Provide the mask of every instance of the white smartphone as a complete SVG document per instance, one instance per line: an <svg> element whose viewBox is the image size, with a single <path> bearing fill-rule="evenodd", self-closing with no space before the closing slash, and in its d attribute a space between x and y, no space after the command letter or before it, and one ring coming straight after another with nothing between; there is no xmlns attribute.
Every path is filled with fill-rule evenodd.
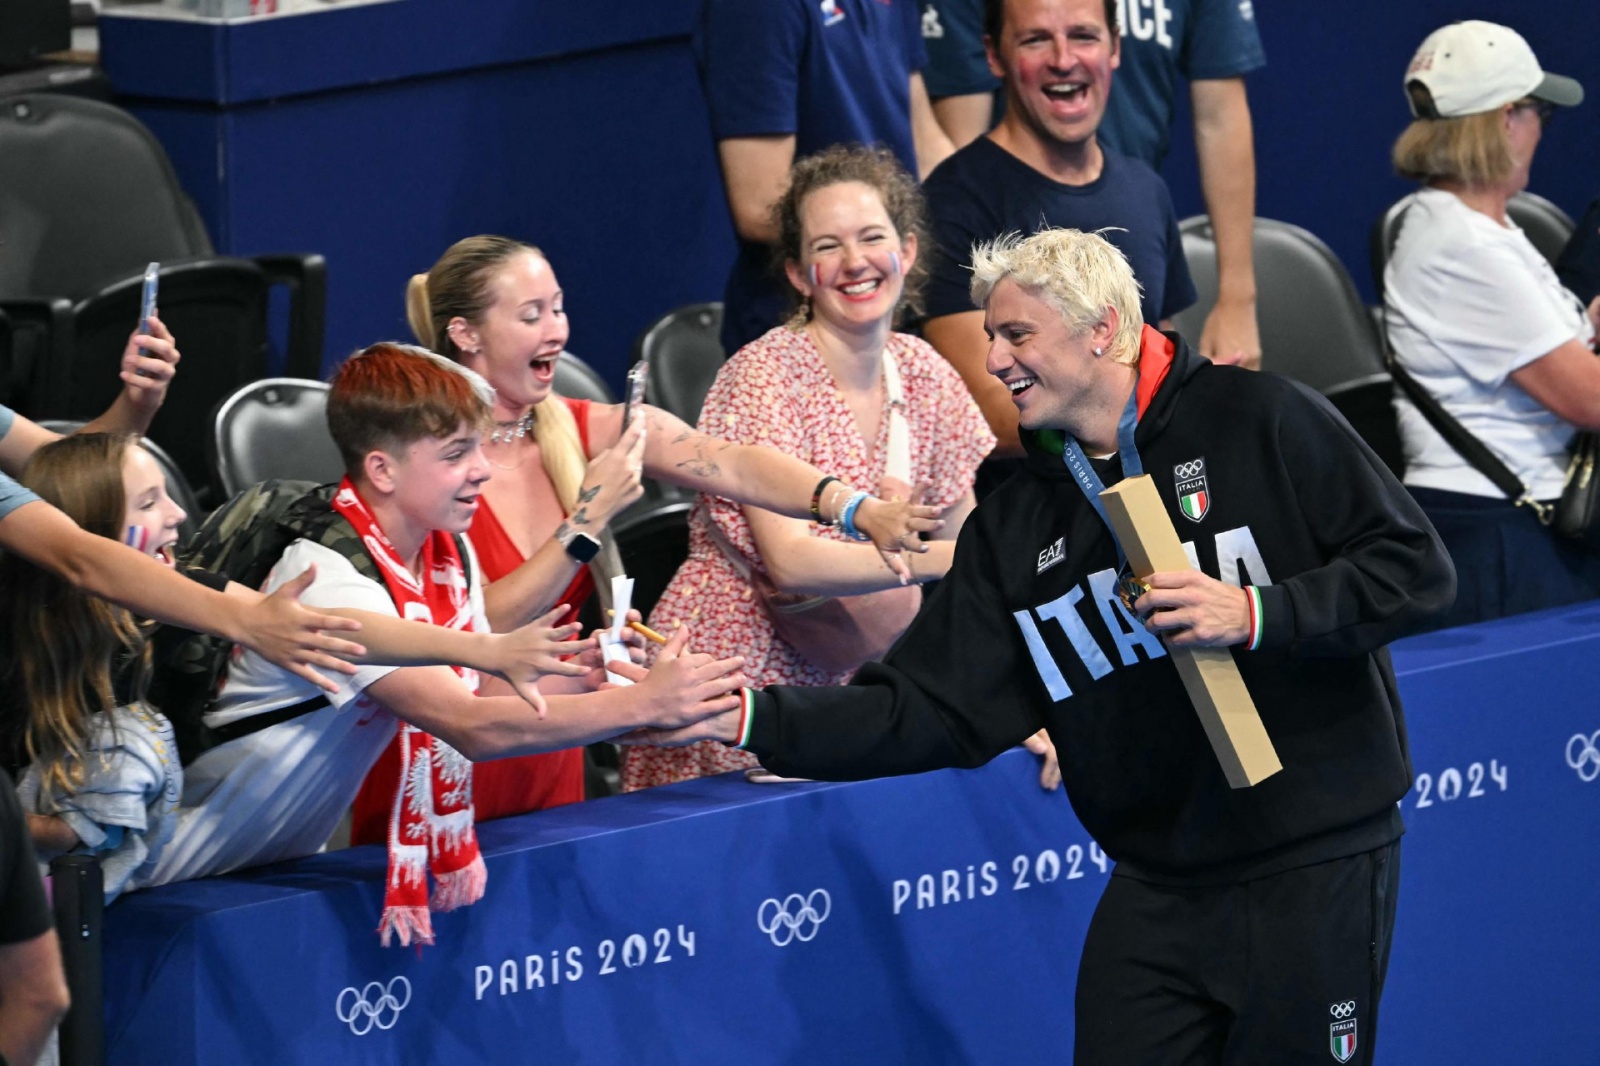
<svg viewBox="0 0 1600 1066"><path fill-rule="evenodd" d="M644 400L645 388L649 371L649 364L642 361L633 365L628 372L622 425L624 433L627 429L633 412Z"/></svg>

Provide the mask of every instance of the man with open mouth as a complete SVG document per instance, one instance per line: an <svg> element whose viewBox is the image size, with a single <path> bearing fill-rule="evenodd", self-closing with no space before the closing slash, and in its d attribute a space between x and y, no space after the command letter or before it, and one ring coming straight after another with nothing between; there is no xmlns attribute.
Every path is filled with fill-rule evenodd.
<svg viewBox="0 0 1600 1066"><path fill-rule="evenodd" d="M986 0L985 43L991 71L1004 82L1005 116L994 130L953 154L925 182L936 251L926 302L925 338L959 371L1000 442L979 474L978 499L1021 467L1017 417L1008 390L986 372L982 310L975 309L969 294L971 248L1008 232L1032 233L1051 226L1101 232L1127 256L1142 291L1143 320L1169 327L1171 317L1196 301L1168 188L1149 166L1103 147L1097 137L1120 56L1116 0Z"/></svg>

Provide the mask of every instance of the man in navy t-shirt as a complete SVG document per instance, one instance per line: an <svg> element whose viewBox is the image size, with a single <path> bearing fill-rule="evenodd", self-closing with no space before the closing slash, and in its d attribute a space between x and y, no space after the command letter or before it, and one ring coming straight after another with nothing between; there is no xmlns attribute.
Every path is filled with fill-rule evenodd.
<svg viewBox="0 0 1600 1066"><path fill-rule="evenodd" d="M1203 354L1216 360L1257 366L1260 358L1251 239L1255 200L1255 168L1251 119L1243 76L1265 64L1265 58L1251 0L1116 0L1120 52L1115 85L1097 133L1101 144L1159 169L1166 155L1180 78L1188 81L1202 190L1217 238L1220 291L1197 345ZM942 122L946 106L962 106L979 97L940 98L947 92L976 92L993 85L985 53L961 46L984 35L985 0L927 0L923 26L929 54L928 88ZM998 21L998 0L988 0L989 21Z"/></svg>
<svg viewBox="0 0 1600 1066"><path fill-rule="evenodd" d="M740 250L727 285L722 341L729 354L781 322L790 303L784 284L770 268L775 233L768 212L787 185L793 160L841 143L878 144L891 150L913 176L925 175L952 150L934 118L920 72L926 62L921 33L921 10L915 0L705 0L693 41Z"/></svg>
<svg viewBox="0 0 1600 1066"><path fill-rule="evenodd" d="M1014 230L1028 234L1049 226L1090 231L1115 228L1105 236L1125 253L1142 290L1144 317L1150 323L1164 323L1197 298L1184 256L1170 195L1160 177L1145 164L1102 149L1096 136L1119 55L1112 0L1007 0L985 36L992 69L1004 82L1007 115L993 131L952 155L925 183L937 252L926 300L925 336L960 373L998 436L995 458L1020 458L1016 410L1006 387L986 372L987 345L982 314L970 301L968 264L972 245ZM992 486L1001 470L991 465L983 474L984 488Z"/></svg>

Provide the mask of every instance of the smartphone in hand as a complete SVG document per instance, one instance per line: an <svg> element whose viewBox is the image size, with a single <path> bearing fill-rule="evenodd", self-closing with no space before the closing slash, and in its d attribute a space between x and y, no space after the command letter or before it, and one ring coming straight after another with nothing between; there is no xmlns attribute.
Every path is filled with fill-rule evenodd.
<svg viewBox="0 0 1600 1066"><path fill-rule="evenodd" d="M140 332L148 335L151 329L150 322L156 311L156 304L159 285L159 263L153 262L148 264L144 273L141 300L140 320L138 328ZM148 351L141 347L140 355L148 355ZM141 375L148 376L147 372L140 370Z"/></svg>
<svg viewBox="0 0 1600 1066"><path fill-rule="evenodd" d="M646 383L648 378L649 364L641 361L632 366L628 372L626 382L626 392L622 425L622 432L626 432L634 411L643 403Z"/></svg>

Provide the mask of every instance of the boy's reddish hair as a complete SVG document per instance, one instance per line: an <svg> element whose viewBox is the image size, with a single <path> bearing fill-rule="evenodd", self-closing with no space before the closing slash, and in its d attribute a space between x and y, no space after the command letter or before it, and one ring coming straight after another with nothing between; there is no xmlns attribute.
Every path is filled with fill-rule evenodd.
<svg viewBox="0 0 1600 1066"><path fill-rule="evenodd" d="M463 425L484 429L491 421L493 391L480 375L424 349L395 342L380 342L364 349L345 361L333 378L327 406L328 427L350 475L360 474L365 457L373 451L403 448L423 439L449 437Z"/></svg>

